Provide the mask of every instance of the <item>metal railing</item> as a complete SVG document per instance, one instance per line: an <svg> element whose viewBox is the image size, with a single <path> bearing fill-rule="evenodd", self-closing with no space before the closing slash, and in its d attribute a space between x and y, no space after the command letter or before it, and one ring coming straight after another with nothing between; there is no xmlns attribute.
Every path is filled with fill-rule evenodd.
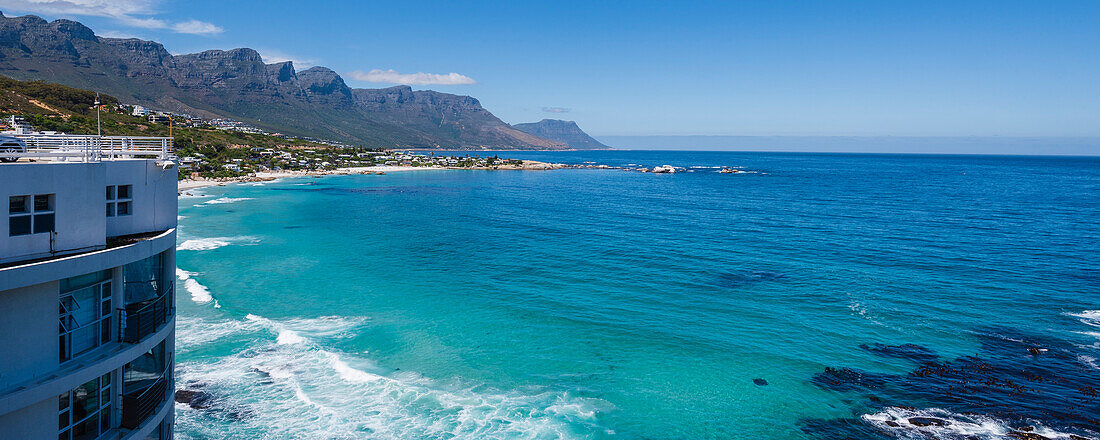
<svg viewBox="0 0 1100 440"><path fill-rule="evenodd" d="M149 417L153 415L165 400L171 373L172 363L170 359L165 370L156 382L140 390L131 393L123 394L121 409L122 415L121 426L128 429L135 429L141 426Z"/></svg>
<svg viewBox="0 0 1100 440"><path fill-rule="evenodd" d="M103 160L126 158L149 158L164 160L172 158L173 149L171 137L96 136L92 135L34 134L17 134L13 136L25 142L27 149L24 153L2 153L4 157L27 158L42 158L88 162L97 162Z"/></svg>
<svg viewBox="0 0 1100 440"><path fill-rule="evenodd" d="M120 330L119 331L119 338L121 342L132 343L137 343L149 335L155 333L162 324L166 323L172 309L172 305L169 300L173 287L169 286L159 297L144 303L139 303L118 309Z"/></svg>

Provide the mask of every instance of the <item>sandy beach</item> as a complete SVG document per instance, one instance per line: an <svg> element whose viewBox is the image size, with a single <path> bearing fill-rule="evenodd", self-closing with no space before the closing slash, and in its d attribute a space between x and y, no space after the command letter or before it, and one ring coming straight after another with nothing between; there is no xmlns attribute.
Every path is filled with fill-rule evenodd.
<svg viewBox="0 0 1100 440"><path fill-rule="evenodd" d="M228 184L267 181L283 178L329 175L367 174L397 172L417 171L454 170L549 170L566 168L566 165L524 160L522 165L504 165L489 167L451 167L429 166L422 167L383 165L360 167L348 167L325 171L278 171L258 172L252 175L231 178L213 179L186 179L178 181L178 193L205 187L216 186Z"/></svg>
<svg viewBox="0 0 1100 440"><path fill-rule="evenodd" d="M328 175L340 175L395 172L412 171L444 170L448 168L438 167L426 167L392 166L382 165L378 166L340 168L328 171L282 171L258 172L253 175L232 178L212 179L183 179L178 182L178 193L206 187L240 183L269 181L282 178L287 178Z"/></svg>

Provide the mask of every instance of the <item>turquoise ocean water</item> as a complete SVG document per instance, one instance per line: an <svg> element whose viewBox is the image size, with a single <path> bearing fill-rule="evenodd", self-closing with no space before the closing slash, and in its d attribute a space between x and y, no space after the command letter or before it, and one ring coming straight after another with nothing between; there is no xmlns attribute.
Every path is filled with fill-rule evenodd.
<svg viewBox="0 0 1100 440"><path fill-rule="evenodd" d="M1100 374L1100 158L1080 158L663 152L620 151L504 154L553 162L684 166L694 172L660 175L611 170L394 172L383 176L335 176L205 188L179 199L177 386L209 393L213 402L200 409L177 403L178 439L551 438L728 438L783 439L855 437L926 438L920 429L894 429L882 420L932 414L956 422L937 431L938 438L1000 438L1014 421L1000 413L962 415L952 403L899 385L880 385L875 398L859 387L828 386L827 367L872 373L896 384L930 356L940 362L981 358L1006 368L1041 361L1080 388ZM1088 432L1088 425L1030 420L1053 439ZM1045 358L989 341L1034 341L1053 354ZM1030 404L1057 406L1076 397L1069 385ZM884 355L874 344L913 344L908 354ZM718 166L740 166L749 173L719 174Z"/></svg>

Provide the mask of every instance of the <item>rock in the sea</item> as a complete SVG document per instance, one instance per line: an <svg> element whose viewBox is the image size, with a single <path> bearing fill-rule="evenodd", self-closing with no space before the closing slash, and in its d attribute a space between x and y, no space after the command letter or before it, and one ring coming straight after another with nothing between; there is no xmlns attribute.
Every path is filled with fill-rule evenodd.
<svg viewBox="0 0 1100 440"><path fill-rule="evenodd" d="M191 408L198 409L205 409L210 407L213 399L212 395L206 392L197 390L188 390L182 389L176 391L174 397L175 402L188 404Z"/></svg>
<svg viewBox="0 0 1100 440"><path fill-rule="evenodd" d="M950 422L946 420L930 417L913 417L908 419L908 422L913 425L922 427L933 426L946 426L950 425Z"/></svg>
<svg viewBox="0 0 1100 440"><path fill-rule="evenodd" d="M654 173L676 173L676 168L670 165L662 165L653 168L652 171Z"/></svg>
<svg viewBox="0 0 1100 440"><path fill-rule="evenodd" d="M1011 437L1023 440L1051 440L1050 438L1031 432L1014 431L1007 434L1010 438Z"/></svg>
<svg viewBox="0 0 1100 440"><path fill-rule="evenodd" d="M753 383L758 386L766 386L769 384L768 383L765 379L761 378L755 378L757 379L753 379Z"/></svg>

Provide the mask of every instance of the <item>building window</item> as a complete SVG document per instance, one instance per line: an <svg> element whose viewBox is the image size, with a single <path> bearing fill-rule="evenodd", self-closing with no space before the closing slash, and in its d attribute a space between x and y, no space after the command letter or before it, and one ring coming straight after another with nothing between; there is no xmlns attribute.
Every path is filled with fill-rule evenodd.
<svg viewBox="0 0 1100 440"><path fill-rule="evenodd" d="M59 396L59 435L58 440L93 440L111 429L111 375L108 373Z"/></svg>
<svg viewBox="0 0 1100 440"><path fill-rule="evenodd" d="M123 276L124 280L124 301L127 306L146 303L157 298L166 291L168 286L164 283L165 275L165 264L167 252L163 252L144 259L133 262L124 266Z"/></svg>
<svg viewBox="0 0 1100 440"><path fill-rule="evenodd" d="M38 195L21 195L9 197L9 236L17 236L53 232L55 228L54 194L42 194Z"/></svg>
<svg viewBox="0 0 1100 440"><path fill-rule="evenodd" d="M132 214L132 185L119 185L115 186L106 186L106 217L123 216Z"/></svg>
<svg viewBox="0 0 1100 440"><path fill-rule="evenodd" d="M122 380L121 419L120 425L127 428L134 429L144 424L149 419L171 394L169 387L171 380L171 368L172 362L171 355L166 352L163 341L148 352L126 364L123 370Z"/></svg>
<svg viewBox="0 0 1100 440"><path fill-rule="evenodd" d="M122 308L120 316L122 333L120 335L122 341L134 343L157 331L167 321L173 310L174 301L173 297L174 283L165 282L167 274L165 268L167 252L162 253L128 264L124 266Z"/></svg>
<svg viewBox="0 0 1100 440"><path fill-rule="evenodd" d="M61 292L59 302L59 360L63 363L90 350L110 342L112 306L111 287L111 272L107 270L86 275L61 280Z"/></svg>

